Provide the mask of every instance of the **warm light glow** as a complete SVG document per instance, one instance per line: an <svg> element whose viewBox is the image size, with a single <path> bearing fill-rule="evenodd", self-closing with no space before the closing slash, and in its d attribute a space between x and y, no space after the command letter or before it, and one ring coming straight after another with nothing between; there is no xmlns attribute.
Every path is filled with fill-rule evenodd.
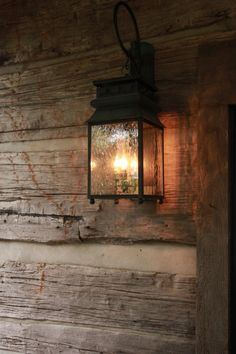
<svg viewBox="0 0 236 354"><path fill-rule="evenodd" d="M96 167L96 162L95 161L91 161L91 170L93 171Z"/></svg>
<svg viewBox="0 0 236 354"><path fill-rule="evenodd" d="M126 170L128 165L128 162L126 158L124 157L122 157L120 161L120 166L122 170Z"/></svg>
<svg viewBox="0 0 236 354"><path fill-rule="evenodd" d="M131 171L132 175L133 174L137 173L138 168L138 164L137 159L132 159L130 163Z"/></svg>
<svg viewBox="0 0 236 354"><path fill-rule="evenodd" d="M120 170L125 171L127 169L128 165L128 161L126 157L124 156L123 155L120 159L117 155L114 162L114 166L115 170L119 171Z"/></svg>
<svg viewBox="0 0 236 354"><path fill-rule="evenodd" d="M138 164L137 160L136 155L130 156L130 154L124 155L126 154L121 154L123 155L116 155L113 166L114 166L115 178L115 190L117 194L128 193L133 194L137 193L138 183Z"/></svg>
<svg viewBox="0 0 236 354"><path fill-rule="evenodd" d="M90 160L90 171L91 193L97 195L127 195L138 194L138 169L136 169L136 163L131 160L138 160L138 122L126 122L124 123L104 124L92 126L91 135L92 142Z"/></svg>
<svg viewBox="0 0 236 354"><path fill-rule="evenodd" d="M138 169L138 162L136 158L130 159L126 158L126 157L124 154L121 158L118 156L116 156L114 163L114 167L115 171L119 172L124 171L125 171L128 169L129 169L132 175L137 173Z"/></svg>

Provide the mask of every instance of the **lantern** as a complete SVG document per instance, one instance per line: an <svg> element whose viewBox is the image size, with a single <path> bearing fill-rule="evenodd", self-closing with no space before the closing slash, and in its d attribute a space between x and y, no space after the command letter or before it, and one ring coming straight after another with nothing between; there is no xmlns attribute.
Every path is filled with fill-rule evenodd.
<svg viewBox="0 0 236 354"><path fill-rule="evenodd" d="M126 3L120 1L115 8L114 15L116 32L120 43L129 60L129 75L119 78L95 81L96 91L96 99L91 102L96 111L88 121L88 197L93 204L95 199L105 199L136 198L141 202L148 199L156 199L162 202L164 193L163 152L163 137L164 129L157 117L158 110L154 77L154 48L148 43L140 42L136 21L132 12ZM130 51L126 49L121 42L117 26L117 11L121 5L126 7L134 21L137 38L131 45Z"/></svg>

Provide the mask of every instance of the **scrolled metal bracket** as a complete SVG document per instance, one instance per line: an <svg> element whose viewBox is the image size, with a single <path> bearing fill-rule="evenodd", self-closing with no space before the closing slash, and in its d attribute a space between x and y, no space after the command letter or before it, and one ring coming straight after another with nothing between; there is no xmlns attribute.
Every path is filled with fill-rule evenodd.
<svg viewBox="0 0 236 354"><path fill-rule="evenodd" d="M155 67L154 58L154 47L149 43L140 41L140 35L136 19L134 14L132 10L128 4L124 1L120 1L114 6L113 17L114 27L118 42L122 50L126 56L128 63L128 69L129 75L133 78L139 78L149 86L154 91L156 91L155 84L154 65ZM130 16L134 26L136 38L132 41L129 49L125 47L124 43L121 38L118 23L118 13L121 7L124 7L128 12Z"/></svg>
<svg viewBox="0 0 236 354"><path fill-rule="evenodd" d="M119 1L115 6L114 8L113 17L114 25L117 38L121 48L128 58L129 56L130 58L130 50L125 47L121 38L118 25L118 12L119 10L122 6L125 7L129 14L133 22L134 28L135 28L136 38L135 42L138 43L140 43L140 36L138 27L136 19L132 10L129 6L128 4L123 1Z"/></svg>

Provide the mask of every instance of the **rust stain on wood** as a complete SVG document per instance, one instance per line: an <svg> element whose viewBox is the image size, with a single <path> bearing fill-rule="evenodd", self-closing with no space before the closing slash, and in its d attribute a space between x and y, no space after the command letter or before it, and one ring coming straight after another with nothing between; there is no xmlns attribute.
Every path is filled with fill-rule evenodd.
<svg viewBox="0 0 236 354"><path fill-rule="evenodd" d="M41 273L40 284L39 293L41 293L43 291L44 287L45 276L45 272L44 269Z"/></svg>
<svg viewBox="0 0 236 354"><path fill-rule="evenodd" d="M43 292L45 285L45 271L46 263L40 263L38 266L38 271L40 275L40 284L38 290L37 288L37 293L41 294Z"/></svg>
<svg viewBox="0 0 236 354"><path fill-rule="evenodd" d="M40 191L42 195L46 197L47 200L55 205L58 211L61 215L63 215L63 211L60 205L53 200L53 196L45 192L40 186L38 181L37 180L36 174L34 170L33 165L28 154L29 153L23 152L21 155L23 159L26 163L30 172L31 178L36 187L37 187L38 191Z"/></svg>

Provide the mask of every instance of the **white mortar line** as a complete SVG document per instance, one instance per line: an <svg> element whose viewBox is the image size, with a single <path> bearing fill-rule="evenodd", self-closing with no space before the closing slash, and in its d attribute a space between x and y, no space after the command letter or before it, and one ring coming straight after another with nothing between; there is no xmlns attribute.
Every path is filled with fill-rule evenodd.
<svg viewBox="0 0 236 354"><path fill-rule="evenodd" d="M114 268L147 271L151 271L183 274L192 275L196 275L196 250L195 246L178 245L166 243L150 244L120 245L88 244L54 245L37 244L33 243L0 241L0 261L1 263L9 260L30 263L73 264L97 267Z"/></svg>

